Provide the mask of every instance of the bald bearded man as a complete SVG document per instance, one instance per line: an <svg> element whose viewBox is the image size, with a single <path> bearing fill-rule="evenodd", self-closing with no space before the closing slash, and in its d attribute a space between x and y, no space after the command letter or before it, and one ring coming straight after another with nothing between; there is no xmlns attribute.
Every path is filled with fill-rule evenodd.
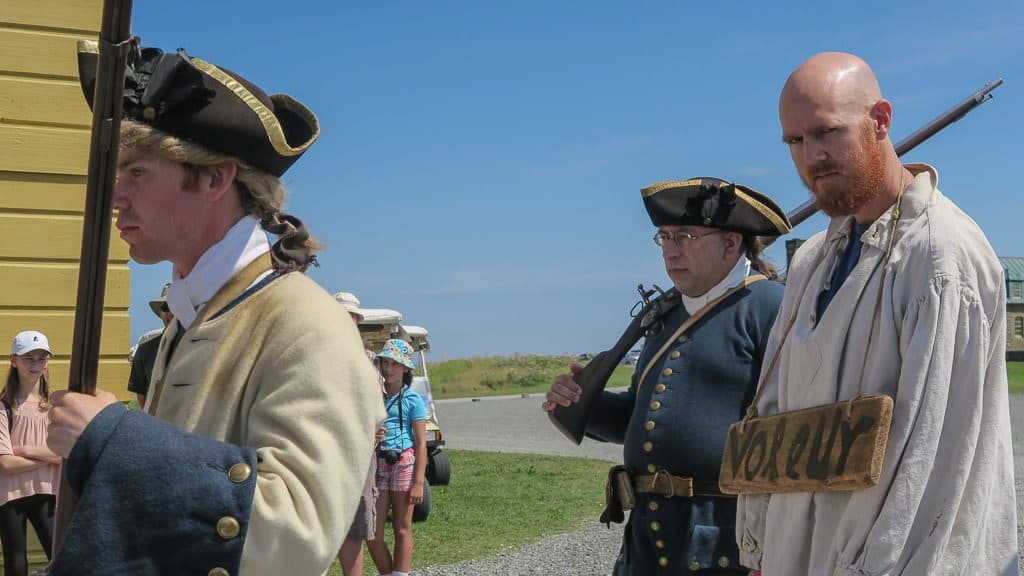
<svg viewBox="0 0 1024 576"><path fill-rule="evenodd" d="M831 221L827 229L808 240L792 258L780 314L768 342L762 388L756 406L761 416L837 402L868 394L888 394L895 402L879 484L854 491L818 491L741 496L738 503L737 536L743 565L759 568L765 576L826 575L1018 575L1015 498L1005 356L1006 296L1002 267L980 228L939 191L937 170L926 164L901 164L889 136L894 112L867 63L848 53L819 53L791 73L778 103L783 138L802 180Z"/></svg>

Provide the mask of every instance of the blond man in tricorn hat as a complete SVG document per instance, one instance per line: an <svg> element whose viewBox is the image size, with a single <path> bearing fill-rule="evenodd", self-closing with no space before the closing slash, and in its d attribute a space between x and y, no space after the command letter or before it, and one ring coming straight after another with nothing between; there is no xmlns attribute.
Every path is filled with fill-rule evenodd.
<svg viewBox="0 0 1024 576"><path fill-rule="evenodd" d="M749 187L715 178L695 178L683 181L659 182L641 190L644 204L657 231L654 236L675 289L668 300L674 307L650 327L628 391L604 391L589 419L586 434L602 441L623 443L624 465L612 470L623 482L609 481L613 496L601 520L621 522L632 492L635 498L614 575L637 575L698 573L708 575L745 574L734 538L736 500L720 492L717 484L727 428L742 416L756 385L766 339L782 297L782 285L772 280L775 271L762 259L760 236L776 237L790 229L786 216L771 199ZM572 375L582 367L574 365L571 373L557 377L542 407L546 411L577 402L582 392Z"/></svg>
<svg viewBox="0 0 1024 576"><path fill-rule="evenodd" d="M289 95L269 95L241 76L181 51L172 54L146 47L127 75L114 207L118 210L116 225L134 260L142 264L171 261L173 274L166 301L175 318L160 343L145 412L127 411L109 395L60 394L54 401L49 438L51 449L68 459L67 476L80 501L49 574L180 574L313 575L327 572L350 525L369 466L375 430L384 416L375 374L365 358L358 330L332 296L303 274L318 248L300 220L282 211L284 188L278 178L315 142L320 130L315 115ZM87 99L92 97L96 71L96 52L85 44L80 52L80 74Z"/></svg>

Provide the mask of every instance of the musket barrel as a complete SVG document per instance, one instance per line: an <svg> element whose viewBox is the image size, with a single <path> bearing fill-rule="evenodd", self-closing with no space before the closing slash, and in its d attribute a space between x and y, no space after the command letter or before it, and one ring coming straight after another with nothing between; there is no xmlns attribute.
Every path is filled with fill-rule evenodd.
<svg viewBox="0 0 1024 576"><path fill-rule="evenodd" d="M123 105L123 91L130 27L132 0L105 0L103 6L95 92L93 100L93 114L80 261L68 387L71 391L95 394L97 380L112 214L113 191L119 140L119 129ZM60 550L78 498L68 482L66 462L61 471L61 482L58 490L53 531L53 555Z"/></svg>

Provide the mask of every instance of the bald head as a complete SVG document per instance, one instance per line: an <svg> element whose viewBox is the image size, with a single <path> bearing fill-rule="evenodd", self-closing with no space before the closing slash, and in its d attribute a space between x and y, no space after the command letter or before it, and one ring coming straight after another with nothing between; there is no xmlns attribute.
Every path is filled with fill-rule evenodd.
<svg viewBox="0 0 1024 576"><path fill-rule="evenodd" d="M789 147L794 164L804 182L814 195L820 208L830 215L854 215L859 222L869 222L884 210L898 193L902 169L889 137L892 118L892 105L882 97L876 77L865 61L848 53L828 52L814 55L798 67L789 77L780 95L779 112L783 140Z"/></svg>
<svg viewBox="0 0 1024 576"><path fill-rule="evenodd" d="M780 109L786 100L792 98L819 103L828 102L837 110L853 112L865 112L881 99L881 91L874 73L866 62L860 58L851 54L838 52L826 52L814 55L798 67L789 77L780 97Z"/></svg>

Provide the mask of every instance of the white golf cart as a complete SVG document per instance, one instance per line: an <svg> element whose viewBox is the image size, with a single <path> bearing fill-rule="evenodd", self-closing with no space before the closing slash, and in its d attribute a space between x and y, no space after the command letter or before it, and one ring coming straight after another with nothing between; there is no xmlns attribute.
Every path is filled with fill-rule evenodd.
<svg viewBox="0 0 1024 576"><path fill-rule="evenodd" d="M426 328L402 324L402 315L395 310L379 308L363 309L364 319L358 326L365 346L372 351L380 351L387 339L398 338L409 342L417 353L416 364L411 387L423 399L427 415L426 430L426 440L428 456L426 475L426 483L423 502L414 509L413 520L418 521L425 520L429 514L431 503L430 485L446 485L450 482L451 468L449 457L443 450L445 442L438 422L435 405L431 390L425 354L430 351L429 334Z"/></svg>

